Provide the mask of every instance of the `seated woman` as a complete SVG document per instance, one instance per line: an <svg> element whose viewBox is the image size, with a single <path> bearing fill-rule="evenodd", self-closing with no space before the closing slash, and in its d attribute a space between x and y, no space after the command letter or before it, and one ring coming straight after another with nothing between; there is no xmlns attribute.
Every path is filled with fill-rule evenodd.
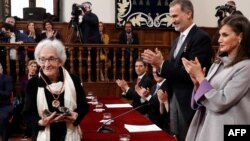
<svg viewBox="0 0 250 141"><path fill-rule="evenodd" d="M41 36L41 40L46 39L56 39L61 40L61 37L59 33L57 32L59 31L54 30L53 26L53 22L49 20L45 20L43 23L43 27L44 31L42 31Z"/></svg>
<svg viewBox="0 0 250 141"><path fill-rule="evenodd" d="M27 24L27 28L25 32L28 36L29 37L33 39L36 43L40 42L41 38L41 33L36 27L36 26L35 22L31 21L30 20ZM28 47L28 54L29 60L35 59L34 58L34 49L35 51L34 47Z"/></svg>

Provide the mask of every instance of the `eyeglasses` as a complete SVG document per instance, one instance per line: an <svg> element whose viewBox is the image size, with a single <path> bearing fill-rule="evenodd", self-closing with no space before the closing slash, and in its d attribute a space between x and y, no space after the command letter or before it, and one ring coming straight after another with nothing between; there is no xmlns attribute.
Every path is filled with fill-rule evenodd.
<svg viewBox="0 0 250 141"><path fill-rule="evenodd" d="M52 64L57 63L55 62L59 59L57 58L51 57L49 58L39 58L39 62L42 64L45 64L47 60L50 64Z"/></svg>

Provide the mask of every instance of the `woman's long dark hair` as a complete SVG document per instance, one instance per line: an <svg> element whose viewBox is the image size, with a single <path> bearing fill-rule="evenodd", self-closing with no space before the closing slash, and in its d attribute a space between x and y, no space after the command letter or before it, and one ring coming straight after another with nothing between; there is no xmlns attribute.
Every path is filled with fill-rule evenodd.
<svg viewBox="0 0 250 141"><path fill-rule="evenodd" d="M220 28L225 25L227 25L232 28L232 29L237 35L242 34L242 39L239 44L239 48L238 48L236 56L235 56L230 64L228 64L228 66L232 66L237 63L241 61L246 59L250 59L250 25L249 21L245 16L239 15L232 15L223 19L222 23L220 27Z"/></svg>

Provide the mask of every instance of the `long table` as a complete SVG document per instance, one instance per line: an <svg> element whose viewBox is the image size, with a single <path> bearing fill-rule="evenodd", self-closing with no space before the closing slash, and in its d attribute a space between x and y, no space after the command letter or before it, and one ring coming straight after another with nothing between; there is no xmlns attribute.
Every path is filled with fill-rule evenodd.
<svg viewBox="0 0 250 141"><path fill-rule="evenodd" d="M97 133L97 129L101 126L100 120L102 120L104 112L108 112L112 114L112 118L123 113L131 109L132 108L107 108L104 106L105 107L105 111L101 112L96 112L92 110L96 107L92 105L90 105L90 111L82 121L80 125L83 133L83 140L86 141L119 141L119 135L122 134L129 134L131 137L131 141L175 141L173 137L166 132L164 131L144 132L130 133L124 128L124 124L144 125L148 125L153 123L148 119L146 118L138 112L137 111L133 111L114 120L111 124L106 126L111 127L114 131L113 133ZM102 102L104 104L116 104L125 103L124 101L119 98L110 97L107 97L103 98L98 98L98 101Z"/></svg>

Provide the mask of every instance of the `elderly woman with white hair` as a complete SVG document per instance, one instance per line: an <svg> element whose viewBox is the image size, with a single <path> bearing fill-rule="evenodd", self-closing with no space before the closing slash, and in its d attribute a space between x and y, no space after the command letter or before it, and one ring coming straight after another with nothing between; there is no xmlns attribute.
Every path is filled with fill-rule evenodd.
<svg viewBox="0 0 250 141"><path fill-rule="evenodd" d="M85 93L81 84L80 80L77 76L71 75L68 72L63 66L66 60L65 46L61 42L57 40L51 40L47 39L42 41L36 46L35 53L35 58L40 66L39 74L36 76L30 79L27 85L27 91L25 99L24 111L24 117L27 122L31 124L34 130L32 137L32 141L81 141L81 131L78 125L87 113L89 108L85 97Z"/></svg>

